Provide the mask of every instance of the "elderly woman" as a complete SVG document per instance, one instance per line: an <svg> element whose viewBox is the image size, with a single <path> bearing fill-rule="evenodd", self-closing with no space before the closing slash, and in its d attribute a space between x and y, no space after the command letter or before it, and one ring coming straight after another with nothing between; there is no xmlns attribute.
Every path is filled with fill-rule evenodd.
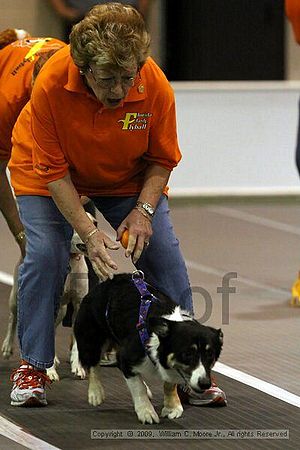
<svg viewBox="0 0 300 450"><path fill-rule="evenodd" d="M95 6L82 21L74 27L70 37L70 46L58 52L47 64L47 70L41 72L34 87L31 102L23 111L15 128L13 138L13 154L10 166L12 180L27 238L26 256L20 271L19 296L19 336L23 362L13 377L14 384L11 395L12 405L46 404L44 369L53 365L54 351L54 320L59 298L67 272L70 243L73 227L86 244L89 257L100 280L111 278L118 267L109 251L120 247L89 220L80 202L79 195L85 195L92 198L97 208L116 231L117 241L125 230L129 230L129 242L125 254L132 259L137 268L145 272L147 280L176 301L185 309L192 310L192 298L186 267L170 222L166 187L171 172L181 158L177 141L174 96L171 88L163 73L148 55L150 39L141 14L131 6L114 3ZM209 403L215 398L211 394Z"/></svg>

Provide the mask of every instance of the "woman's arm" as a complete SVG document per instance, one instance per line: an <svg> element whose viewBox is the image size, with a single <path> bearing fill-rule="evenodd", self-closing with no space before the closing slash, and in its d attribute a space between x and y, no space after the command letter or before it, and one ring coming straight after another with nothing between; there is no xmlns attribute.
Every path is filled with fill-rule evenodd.
<svg viewBox="0 0 300 450"><path fill-rule="evenodd" d="M144 183L143 187L139 196L139 201L143 202L147 202L151 204L155 208L168 182L170 175L170 170L158 165L152 164L147 168L145 176Z"/></svg>
<svg viewBox="0 0 300 450"><path fill-rule="evenodd" d="M139 206L138 208L134 208L120 225L117 231L117 239L119 241L125 229L129 229L129 240L125 255L128 257L131 255L134 264L140 257L146 243L148 243L152 234L151 217ZM139 196L138 201L143 204L146 203L151 205L155 209L160 198L167 184L170 175L170 171L160 165L151 164L146 171L144 184Z"/></svg>
<svg viewBox="0 0 300 450"><path fill-rule="evenodd" d="M97 229L88 217L84 210L77 192L68 173L66 176L56 181L52 181L47 185L53 199L59 209L66 219L77 232L82 240L86 243L87 247L88 256L97 275L103 280L114 277L112 270L117 270L117 265L110 257L106 249L116 250L120 246L114 242L103 232Z"/></svg>
<svg viewBox="0 0 300 450"><path fill-rule="evenodd" d="M20 219L16 203L8 180L6 172L7 161L2 160L0 163L0 209L6 221L11 232L15 238L20 248L22 256L25 257L25 249L26 241L24 233L23 235L24 228L22 223Z"/></svg>

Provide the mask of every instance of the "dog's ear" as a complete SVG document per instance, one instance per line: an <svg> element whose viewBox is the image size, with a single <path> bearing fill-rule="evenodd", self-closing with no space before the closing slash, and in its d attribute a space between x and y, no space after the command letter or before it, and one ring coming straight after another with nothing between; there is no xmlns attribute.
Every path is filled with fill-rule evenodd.
<svg viewBox="0 0 300 450"><path fill-rule="evenodd" d="M159 338L165 338L169 333L169 321L166 319L159 317L150 317L149 320L149 326L150 330L156 334Z"/></svg>
<svg viewBox="0 0 300 450"><path fill-rule="evenodd" d="M223 333L221 329L221 328L217 330L219 338L219 341L222 347L223 343L224 339L223 340L224 336Z"/></svg>
<svg viewBox="0 0 300 450"><path fill-rule="evenodd" d="M219 330L215 330L216 347L216 351L215 356L216 354L216 360L218 359L222 350L223 342L223 333L221 329L217 329Z"/></svg>
<svg viewBox="0 0 300 450"><path fill-rule="evenodd" d="M208 326L208 327L214 334L214 340L216 336L217 340L217 341L220 346L224 345L223 344L223 340L224 336L222 331L220 327L220 329L216 329L212 327Z"/></svg>
<svg viewBox="0 0 300 450"><path fill-rule="evenodd" d="M215 349L215 360L219 360L218 359L222 350L223 342L223 333L221 329L216 329L212 327L208 327L213 333L213 338Z"/></svg>

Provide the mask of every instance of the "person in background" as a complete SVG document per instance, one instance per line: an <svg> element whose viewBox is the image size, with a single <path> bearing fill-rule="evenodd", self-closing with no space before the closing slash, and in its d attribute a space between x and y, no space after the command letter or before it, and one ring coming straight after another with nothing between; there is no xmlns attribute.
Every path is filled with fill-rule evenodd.
<svg viewBox="0 0 300 450"><path fill-rule="evenodd" d="M14 280L17 280L19 267L25 255L26 241L24 229L7 175L6 168L11 155L11 140L12 130L20 112L30 97L32 88L33 80L45 62L59 49L66 45L57 39L49 38L31 38L28 33L21 30L8 29L0 33L0 40L2 47L0 51L0 209L6 221L11 232L20 248L21 256L14 269ZM14 287L11 293L14 294ZM16 40L17 37L21 38Z"/></svg>
<svg viewBox="0 0 300 450"><path fill-rule="evenodd" d="M11 140L12 130L20 112L30 98L32 87L32 76L35 64L40 58L47 58L57 50L65 45L61 40L50 38L32 38L28 37L20 40L15 39L11 44L11 39L19 35L14 30L6 30L0 34L0 38L4 47L0 52L0 209L6 221L11 232L20 248L21 254L24 258L25 252L25 236L23 224L21 222L15 200L6 173L6 169L11 153Z"/></svg>
<svg viewBox="0 0 300 450"><path fill-rule="evenodd" d="M83 19L87 12L94 6L99 4L107 3L114 0L49 0L51 5L58 14L64 21L65 26L64 33L64 40L69 43L69 35L74 24ZM126 0L119 3L129 4L139 10L146 20L147 20L149 8L151 0Z"/></svg>
<svg viewBox="0 0 300 450"><path fill-rule="evenodd" d="M294 35L296 42L300 45L300 0L285 0L285 9L286 15L291 23ZM300 270L298 276L291 289L292 293L291 304L293 306L300 306ZM296 147L296 163L299 175L300 175L300 98L299 101L298 124Z"/></svg>
<svg viewBox="0 0 300 450"><path fill-rule="evenodd" d="M193 312L192 295L186 267L169 215L167 185L170 174L181 158L177 140L174 94L166 78L149 54L150 39L142 15L133 7L115 2L93 7L81 22L74 26L70 38L71 44L55 54L47 64L47 70L41 72L34 86L31 100L22 111L13 131L13 150L9 168L28 243L26 254L20 270L18 327L22 361L20 366L12 375L11 405L47 405L45 386L47 379L44 371L54 363L54 319L67 270L71 236L74 228L86 245L89 258L100 279L112 278L118 267L110 253L120 247L89 220L80 202L80 196L85 195L92 199L100 212L116 231L117 240L128 230L130 239L124 256L130 257L137 268L143 271L148 281L187 310ZM209 390L188 398L190 403L204 405L211 404L226 405L226 394L214 384Z"/></svg>

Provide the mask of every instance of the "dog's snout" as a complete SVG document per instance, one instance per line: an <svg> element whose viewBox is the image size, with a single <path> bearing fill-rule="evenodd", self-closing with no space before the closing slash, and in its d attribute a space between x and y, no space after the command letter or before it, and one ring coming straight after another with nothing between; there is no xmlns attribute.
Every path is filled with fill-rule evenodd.
<svg viewBox="0 0 300 450"><path fill-rule="evenodd" d="M198 382L198 386L200 390L205 390L210 388L211 386L211 380L208 378L204 378L206 379L199 379Z"/></svg>
<svg viewBox="0 0 300 450"><path fill-rule="evenodd" d="M192 388L194 390L199 392L210 388L211 386L211 382L210 375L206 370L202 363L200 363L197 369L194 370L190 379L190 384Z"/></svg>

